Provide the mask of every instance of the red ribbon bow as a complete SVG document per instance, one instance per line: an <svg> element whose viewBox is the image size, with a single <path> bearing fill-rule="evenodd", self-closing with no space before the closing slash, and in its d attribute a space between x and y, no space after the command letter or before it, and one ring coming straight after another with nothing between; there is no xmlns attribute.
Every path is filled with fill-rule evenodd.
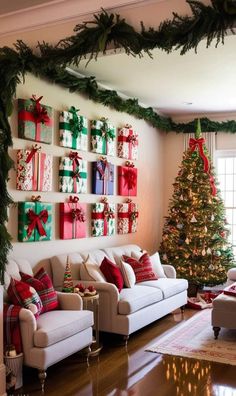
<svg viewBox="0 0 236 396"><path fill-rule="evenodd" d="M133 190L131 189L135 188L137 182L136 173L132 168L127 168L129 169L124 169L123 173L124 181L124 185L128 187L128 190Z"/></svg>
<svg viewBox="0 0 236 396"><path fill-rule="evenodd" d="M41 123L45 124L46 123L50 121L46 108L43 106L41 106L40 101L42 100L43 96L41 96L38 98L36 98L36 95L32 95L32 97L31 99L34 103L34 108L33 112L34 118L36 124Z"/></svg>
<svg viewBox="0 0 236 396"><path fill-rule="evenodd" d="M85 215L84 211L80 208L75 208L77 209L72 209L71 211L72 219L75 220L79 221L80 222L85 222Z"/></svg>
<svg viewBox="0 0 236 396"><path fill-rule="evenodd" d="M137 135L128 135L127 138L127 142L132 144L134 146L138 144L137 139Z"/></svg>
<svg viewBox="0 0 236 396"><path fill-rule="evenodd" d="M41 150L41 147L36 144L33 147L32 145L31 151L28 155L26 159L26 163L29 163L33 157L36 153L36 152Z"/></svg>
<svg viewBox="0 0 236 396"><path fill-rule="evenodd" d="M78 167L79 165L79 160L82 159L78 154L77 152L72 152L72 150L69 154L70 161L71 159L73 162L73 166L75 163Z"/></svg>
<svg viewBox="0 0 236 396"><path fill-rule="evenodd" d="M28 225L27 233L28 237L30 237L34 229L37 228L40 235L41 236L45 236L47 235L42 223L43 221L44 225L47 221L48 219L48 212L47 210L43 210L38 214L37 214L31 209L29 209L28 214L28 218L30 222L29 227Z"/></svg>
<svg viewBox="0 0 236 396"><path fill-rule="evenodd" d="M204 172L206 172L206 174L209 170L209 163L208 159L204 153L203 146L204 142L205 144L205 139L203 138L196 139L192 138L190 138L189 142L189 146L191 150L191 152L195 151L195 150L198 146L199 153L203 161L204 165Z"/></svg>
<svg viewBox="0 0 236 396"><path fill-rule="evenodd" d="M77 203L79 201L79 197L73 196L75 197L71 196L69 198L69 202L73 203Z"/></svg>

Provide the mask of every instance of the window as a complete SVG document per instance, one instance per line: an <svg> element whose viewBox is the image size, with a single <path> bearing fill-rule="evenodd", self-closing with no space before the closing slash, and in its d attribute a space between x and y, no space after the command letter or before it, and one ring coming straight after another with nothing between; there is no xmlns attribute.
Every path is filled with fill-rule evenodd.
<svg viewBox="0 0 236 396"><path fill-rule="evenodd" d="M221 196L224 201L226 210L226 217L228 225L230 232L229 241L232 243L235 257L236 257L236 151L217 151L216 154L216 169L219 183L219 187L221 191Z"/></svg>

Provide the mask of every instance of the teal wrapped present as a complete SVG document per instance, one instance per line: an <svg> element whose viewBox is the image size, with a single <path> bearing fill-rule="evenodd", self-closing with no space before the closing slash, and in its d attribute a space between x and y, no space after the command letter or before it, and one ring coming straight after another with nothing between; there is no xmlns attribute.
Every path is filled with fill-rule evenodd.
<svg viewBox="0 0 236 396"><path fill-rule="evenodd" d="M18 202L18 240L21 242L25 242L40 241L51 240L52 216L52 204L50 203L40 202L36 200L32 202Z"/></svg>
<svg viewBox="0 0 236 396"><path fill-rule="evenodd" d="M108 122L106 118L102 118L99 120L93 120L91 123L91 148L92 152L103 154L111 156L115 156L115 139L116 135L115 128L110 122Z"/></svg>
<svg viewBox="0 0 236 396"><path fill-rule="evenodd" d="M69 157L63 157L60 159L59 172L59 192L78 193L76 194L83 193L87 193L87 161L83 160L79 156L77 152L70 152Z"/></svg>
<svg viewBox="0 0 236 396"><path fill-rule="evenodd" d="M61 146L79 150L87 151L88 147L88 123L87 118L78 114L79 109L75 109L72 105L69 111L62 111L60 114L59 124L60 134L60 144Z"/></svg>

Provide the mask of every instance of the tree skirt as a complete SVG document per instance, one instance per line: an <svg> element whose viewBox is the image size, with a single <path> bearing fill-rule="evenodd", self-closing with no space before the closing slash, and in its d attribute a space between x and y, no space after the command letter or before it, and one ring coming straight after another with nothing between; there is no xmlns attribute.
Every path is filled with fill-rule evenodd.
<svg viewBox="0 0 236 396"><path fill-rule="evenodd" d="M236 330L225 329L221 329L219 336L217 340L214 339L214 335L211 324L211 309L208 309L201 311L183 323L182 323L170 331L165 335L159 338L156 344L149 347L146 351L165 354L185 357L205 360L233 365L236 365Z"/></svg>

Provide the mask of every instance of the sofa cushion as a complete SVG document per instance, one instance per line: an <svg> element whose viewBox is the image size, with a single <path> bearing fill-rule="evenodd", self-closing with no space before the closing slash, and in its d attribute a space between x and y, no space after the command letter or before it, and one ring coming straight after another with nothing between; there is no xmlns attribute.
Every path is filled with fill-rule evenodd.
<svg viewBox="0 0 236 396"><path fill-rule="evenodd" d="M103 249L106 255L110 260L118 265L120 265L120 261L123 255L129 256L133 256L132 255L133 252L137 252L137 253L141 251L141 248L138 246L133 244L129 244L127 245L123 245L123 246L107 248Z"/></svg>
<svg viewBox="0 0 236 396"><path fill-rule="evenodd" d="M134 272L132 267L127 263L125 263L122 259L120 262L120 267L124 281L124 285L129 288L131 288L135 285L136 281L135 273Z"/></svg>
<svg viewBox="0 0 236 396"><path fill-rule="evenodd" d="M24 273L20 272L21 277L23 281L32 286L38 293L42 302L43 307L42 312L42 313L56 309L58 306L58 302L57 295L54 289L52 282L50 278L44 269L45 268L41 268L33 277Z"/></svg>
<svg viewBox="0 0 236 396"><path fill-rule="evenodd" d="M161 279L151 281L147 281L139 283L137 286L147 286L158 289L162 292L163 296L163 298L168 298L182 292L188 288L188 281L185 279L181 279L163 278L159 278Z"/></svg>
<svg viewBox="0 0 236 396"><path fill-rule="evenodd" d="M90 281L105 282L106 280L98 264L92 262L90 258L90 256L89 254L85 262L80 265L80 279L86 281Z"/></svg>
<svg viewBox="0 0 236 396"><path fill-rule="evenodd" d="M103 274L108 282L113 284L118 288L119 292L121 291L124 285L124 283L122 275L120 268L113 263L106 257L105 256L101 264L100 269Z"/></svg>
<svg viewBox="0 0 236 396"><path fill-rule="evenodd" d="M118 305L118 314L128 315L137 311L145 307L155 303L163 299L163 295L161 290L152 287L137 285L133 286L135 287L122 289L120 295L120 299Z"/></svg>
<svg viewBox="0 0 236 396"><path fill-rule="evenodd" d="M144 253L139 259L139 260L134 259L133 257L129 257L125 255L123 255L123 260L129 264L133 268L136 278L136 283L137 283L149 280L155 280L158 278L157 277L153 271L152 265L150 261L150 259L147 253Z"/></svg>
<svg viewBox="0 0 236 396"><path fill-rule="evenodd" d="M34 346L44 348L46 347L52 345L76 334L93 325L93 315L92 311L66 311L54 310L56 311L46 312L40 316L37 322L37 329L34 333Z"/></svg>
<svg viewBox="0 0 236 396"><path fill-rule="evenodd" d="M53 282L54 288L58 289L62 288L64 279L64 275L67 261L69 260L71 266L72 278L77 282L79 279L79 271L80 265L84 262L84 258L78 253L73 253L69 254L64 254L52 257L50 260L52 269Z"/></svg>

